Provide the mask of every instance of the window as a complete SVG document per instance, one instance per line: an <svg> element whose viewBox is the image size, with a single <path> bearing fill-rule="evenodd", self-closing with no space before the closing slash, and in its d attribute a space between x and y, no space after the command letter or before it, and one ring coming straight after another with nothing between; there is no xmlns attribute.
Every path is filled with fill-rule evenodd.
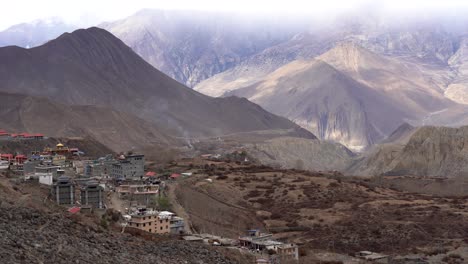
<svg viewBox="0 0 468 264"><path fill-rule="evenodd" d="M139 223L136 223L136 226L139 227Z"/></svg>
<svg viewBox="0 0 468 264"><path fill-rule="evenodd" d="M161 225L160 230L163 230L163 227Z"/></svg>
<svg viewBox="0 0 468 264"><path fill-rule="evenodd" d="M143 227L147 226L145 225L147 224L143 223Z"/></svg>
<svg viewBox="0 0 468 264"><path fill-rule="evenodd" d="M160 220L160 224L162 224L162 220Z"/></svg>
<svg viewBox="0 0 468 264"><path fill-rule="evenodd" d="M149 229L149 232L152 232L152 229Z"/></svg>
<svg viewBox="0 0 468 264"><path fill-rule="evenodd" d="M168 227L170 226L166 226L166 229L170 228Z"/></svg>
<svg viewBox="0 0 468 264"><path fill-rule="evenodd" d="M143 220L145 220L145 217L143 217Z"/></svg>

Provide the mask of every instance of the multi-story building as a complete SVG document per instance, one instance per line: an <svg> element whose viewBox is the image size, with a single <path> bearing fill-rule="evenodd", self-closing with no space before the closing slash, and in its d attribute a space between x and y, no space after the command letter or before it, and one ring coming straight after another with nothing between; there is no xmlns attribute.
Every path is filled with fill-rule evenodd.
<svg viewBox="0 0 468 264"><path fill-rule="evenodd" d="M144 166L145 162L144 155L129 155L120 157L116 163L112 164L112 169L111 176L118 180L133 179L141 179L144 175Z"/></svg>
<svg viewBox="0 0 468 264"><path fill-rule="evenodd" d="M138 209L135 213L130 214L131 218L128 222L128 227L136 228L150 233L161 234L170 234L170 217L157 211L152 210L148 210L143 208L144 209Z"/></svg>
<svg viewBox="0 0 468 264"><path fill-rule="evenodd" d="M175 216L172 216L170 220L170 233L173 234L180 234L184 233L185 229L184 221L183 218Z"/></svg>
<svg viewBox="0 0 468 264"><path fill-rule="evenodd" d="M93 162L89 162L84 165L84 176L87 177L102 177L104 170L103 165L97 161L91 161Z"/></svg>
<svg viewBox="0 0 468 264"><path fill-rule="evenodd" d="M54 199L58 204L63 205L73 205L75 201L75 190L73 182L66 176L60 176L55 184L53 184L51 189L51 193Z"/></svg>
<svg viewBox="0 0 468 264"><path fill-rule="evenodd" d="M94 181L88 181L81 189L80 196L81 200L81 204L84 205L92 206L94 208L100 209L104 208L104 191L102 187L100 186L98 182Z"/></svg>
<svg viewBox="0 0 468 264"><path fill-rule="evenodd" d="M136 203L136 205L144 206L148 206L155 199L159 192L159 185L153 185L148 184L144 185L121 185L117 187L117 192L120 198L130 200L131 205L132 204Z"/></svg>

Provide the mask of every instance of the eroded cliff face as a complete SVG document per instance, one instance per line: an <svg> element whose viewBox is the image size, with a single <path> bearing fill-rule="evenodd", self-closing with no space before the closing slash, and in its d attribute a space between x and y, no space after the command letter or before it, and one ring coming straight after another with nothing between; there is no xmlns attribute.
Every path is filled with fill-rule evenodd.
<svg viewBox="0 0 468 264"><path fill-rule="evenodd" d="M464 177L468 172L468 126L458 128L438 127L423 127L418 129L410 138L406 144L390 143L375 147L365 158L354 165L349 171L353 174L376 175L407 175L430 176L455 177Z"/></svg>
<svg viewBox="0 0 468 264"><path fill-rule="evenodd" d="M247 145L248 153L262 164L273 166L278 166L282 168L290 168L304 170L319 171L338 170L342 171L348 167L355 156L351 151L341 144L328 141L303 139L288 137L283 137L269 140L265 142Z"/></svg>

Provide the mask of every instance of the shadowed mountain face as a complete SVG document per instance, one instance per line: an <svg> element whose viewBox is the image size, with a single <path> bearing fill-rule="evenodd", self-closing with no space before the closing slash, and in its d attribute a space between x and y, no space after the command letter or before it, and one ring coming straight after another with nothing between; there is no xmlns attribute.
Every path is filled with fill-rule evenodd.
<svg viewBox="0 0 468 264"><path fill-rule="evenodd" d="M67 24L59 18L50 18L48 19L40 20L36 20L29 23L24 23L12 26L5 30L0 32L0 47L5 46L17 46L25 48L31 48L36 46L41 45L48 41L57 37L65 32L70 32L78 27Z"/></svg>
<svg viewBox="0 0 468 264"><path fill-rule="evenodd" d="M449 74L439 67L419 65L414 62L376 54L351 42L341 43L314 59L294 61L280 68L246 88L234 87L239 84L233 81L233 85L219 86L215 89L206 89L209 80L200 84L196 89L208 93L215 91L220 94L245 97L259 104L274 113L287 117L303 127L315 133L319 138L337 141L354 150L362 150L386 137L403 122L419 123L441 110L447 109L449 114L455 109L460 109L457 104L444 96L444 86L450 78ZM451 123L454 119L446 122Z"/></svg>
<svg viewBox="0 0 468 264"><path fill-rule="evenodd" d="M48 99L22 95L4 93L0 93L0 127L9 131L18 132L43 133L50 137L88 137L93 138L117 152L135 148L138 149L151 145L171 145L176 146L183 143L171 137L171 131L166 131L165 128L158 128L151 123L138 118L132 115L105 108L92 106L71 106L53 102Z"/></svg>
<svg viewBox="0 0 468 264"><path fill-rule="evenodd" d="M313 60L292 62L268 75L261 81L248 87L235 90L227 93L245 97L259 104L272 112L289 118L298 124L316 134L319 138L337 141L354 150L362 150L386 137L403 122L421 120L429 113L455 105L452 101L444 97L443 91L434 80L427 77L426 73L417 68L412 68L412 64L408 62L402 62L396 59L378 55L351 43L343 43L332 49Z"/></svg>
<svg viewBox="0 0 468 264"><path fill-rule="evenodd" d="M38 97L45 97L54 102L58 102L64 105L104 107L128 114L151 123L160 131L172 130L171 137L194 137L211 136L250 131L276 129L288 129L300 131L301 129L287 119L273 115L247 100L233 97L227 98L212 98L191 90L152 67L121 41L105 30L96 27L64 34L56 39L36 48L26 49L15 47L0 48L0 91L15 93Z"/></svg>
<svg viewBox="0 0 468 264"><path fill-rule="evenodd" d="M296 61L277 70L255 85L233 91L232 93L239 96L243 96L261 105L266 109L280 115L285 116L312 132L322 139L332 140L340 142L354 150L360 150L382 138L377 128L370 118L372 114L369 107L375 104L381 105L381 111L399 111L390 105L386 104L378 94L343 74L324 62L318 61L301 62Z"/></svg>

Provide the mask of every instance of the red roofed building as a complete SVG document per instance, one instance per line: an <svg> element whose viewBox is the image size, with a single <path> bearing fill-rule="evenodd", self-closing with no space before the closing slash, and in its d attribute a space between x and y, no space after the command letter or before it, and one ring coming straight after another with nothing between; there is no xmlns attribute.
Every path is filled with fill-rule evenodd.
<svg viewBox="0 0 468 264"><path fill-rule="evenodd" d="M2 160L10 161L13 160L14 156L13 154L1 154L0 157L1 161Z"/></svg>
<svg viewBox="0 0 468 264"><path fill-rule="evenodd" d="M147 178L148 177L152 177L156 176L156 173L151 171L150 171L145 174Z"/></svg>
<svg viewBox="0 0 468 264"><path fill-rule="evenodd" d="M171 175L170 178L175 179L179 178L181 175L182 174L180 174L175 173Z"/></svg>
<svg viewBox="0 0 468 264"><path fill-rule="evenodd" d="M43 139L44 137L44 135L39 133L34 134L32 135L34 139Z"/></svg>
<svg viewBox="0 0 468 264"><path fill-rule="evenodd" d="M68 208L68 212L69 212L73 214L74 214L80 211L82 209L79 207L75 206L73 207L69 209Z"/></svg>
<svg viewBox="0 0 468 264"><path fill-rule="evenodd" d="M24 155L19 155L15 156L15 162L18 164L23 164L27 159L28 158Z"/></svg>

